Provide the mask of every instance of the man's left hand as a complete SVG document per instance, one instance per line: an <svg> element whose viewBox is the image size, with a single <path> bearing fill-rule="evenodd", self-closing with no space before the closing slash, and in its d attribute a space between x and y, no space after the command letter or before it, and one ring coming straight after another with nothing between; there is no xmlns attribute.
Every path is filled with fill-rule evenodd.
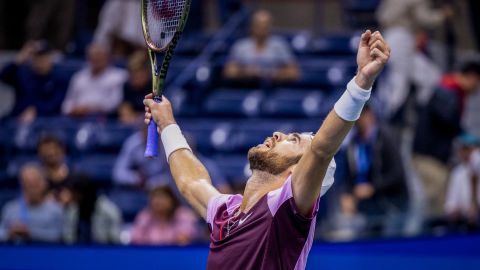
<svg viewBox="0 0 480 270"><path fill-rule="evenodd" d="M363 89L370 89L372 86L377 76L381 73L390 56L390 46L386 42L379 31L372 33L369 29L362 34L357 54L357 61L358 69L355 83Z"/></svg>

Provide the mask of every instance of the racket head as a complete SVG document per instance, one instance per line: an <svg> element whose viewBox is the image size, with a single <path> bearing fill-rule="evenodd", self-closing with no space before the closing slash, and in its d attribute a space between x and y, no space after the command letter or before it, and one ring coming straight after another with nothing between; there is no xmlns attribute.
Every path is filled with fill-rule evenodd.
<svg viewBox="0 0 480 270"><path fill-rule="evenodd" d="M159 52L165 51L169 46L175 36L176 32L182 32L185 26L190 6L190 0L142 0L142 5L141 9L142 15L142 25L144 37L147 45L152 51Z"/></svg>

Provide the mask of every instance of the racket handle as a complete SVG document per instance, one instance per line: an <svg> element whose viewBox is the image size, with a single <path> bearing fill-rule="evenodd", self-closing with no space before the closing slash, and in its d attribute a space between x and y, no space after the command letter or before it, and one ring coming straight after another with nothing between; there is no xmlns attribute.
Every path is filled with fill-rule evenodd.
<svg viewBox="0 0 480 270"><path fill-rule="evenodd" d="M148 126L148 129L146 143L146 147L144 155L144 157L148 158L153 159L157 158L159 154L159 135L157 131L157 126L155 122L152 116L152 118ZM156 102L159 103L161 102L161 97L157 96L152 99Z"/></svg>

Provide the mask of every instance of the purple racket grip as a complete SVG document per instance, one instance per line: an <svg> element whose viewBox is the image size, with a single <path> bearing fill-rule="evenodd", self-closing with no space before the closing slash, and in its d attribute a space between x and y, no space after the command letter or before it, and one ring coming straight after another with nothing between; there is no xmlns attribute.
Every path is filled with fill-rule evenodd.
<svg viewBox="0 0 480 270"><path fill-rule="evenodd" d="M148 130L146 143L146 147L144 155L144 157L153 159L158 157L159 153L159 135L157 131L157 126L155 122L154 123L153 118L152 118L148 126ZM158 103L162 100L158 97L154 97L154 101Z"/></svg>

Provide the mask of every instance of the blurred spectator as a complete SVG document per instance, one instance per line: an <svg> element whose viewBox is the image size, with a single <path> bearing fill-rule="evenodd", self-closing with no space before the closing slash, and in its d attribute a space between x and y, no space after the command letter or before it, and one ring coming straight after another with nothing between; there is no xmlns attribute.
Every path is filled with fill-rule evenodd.
<svg viewBox="0 0 480 270"><path fill-rule="evenodd" d="M122 220L121 213L117 206L104 195L98 195L97 189L94 183L84 176L80 175L74 175L68 187L64 190L62 195L66 204L65 208L66 212L65 218L64 239L66 243L77 243L88 244L92 243L109 244L116 244L120 243L120 233L122 225Z"/></svg>
<svg viewBox="0 0 480 270"><path fill-rule="evenodd" d="M277 82L283 82L292 81L298 79L300 75L300 71L293 54L290 49L288 43L279 37L271 35L272 17L269 11L261 10L254 13L251 23L251 36L247 38L237 41L232 47L229 58L224 70L224 74L226 78L231 79L269 80Z"/></svg>
<svg viewBox="0 0 480 270"><path fill-rule="evenodd" d="M103 45L97 44L91 44L88 49L87 56L89 65L74 75L70 83L66 98L62 105L62 112L67 115L74 116L86 116L96 114L106 114L113 113L121 102L123 93L122 86L127 79L127 75L125 71L121 69L112 66L110 62L110 56L109 49Z"/></svg>
<svg viewBox="0 0 480 270"><path fill-rule="evenodd" d="M381 88L387 90L381 92L385 96L381 99L385 102L388 116L393 117L405 103L410 90L411 83L415 84L420 99L428 95L430 91L435 85L439 76L438 68L424 55L419 52L416 47L416 34L425 28L432 29L436 27L442 26L446 19L453 16L453 11L448 5L440 9L431 9L429 0L383 0L377 10L377 18L383 31L385 39L391 47L391 55L388 65L388 71L386 79Z"/></svg>
<svg viewBox="0 0 480 270"><path fill-rule="evenodd" d="M38 39L47 39L57 49L64 50L71 36L75 19L74 13L75 13L76 0L35 0L33 1L29 1L30 9L26 24L27 40Z"/></svg>
<svg viewBox="0 0 480 270"><path fill-rule="evenodd" d="M371 108L366 106L356 124L356 132L347 148L347 159L348 173L345 184L345 190L341 199L342 209L351 215L357 211L367 218L367 234L401 235L409 201L406 180L398 143L393 133L385 126L378 122Z"/></svg>
<svg viewBox="0 0 480 270"><path fill-rule="evenodd" d="M60 139L52 135L48 135L41 138L37 146L37 154L45 172L48 185L49 192L58 202L61 190L67 186L68 178L71 173L70 169L66 161L65 145Z"/></svg>
<svg viewBox="0 0 480 270"><path fill-rule="evenodd" d="M141 1L135 0L107 0L103 6L99 18L99 22L94 37L94 43L110 44L114 56L126 56L138 49L145 46L141 22Z"/></svg>
<svg viewBox="0 0 480 270"><path fill-rule="evenodd" d="M146 138L147 126L144 125L142 131L137 132L129 137L125 142L114 166L113 173L114 182L118 185L125 186L130 186L142 188L146 187L149 188L163 184L172 184L173 180L170 175L167 161L162 149L157 159L145 159L144 154L146 143ZM196 150L196 143L189 134L185 134L192 149L208 170L212 180L213 185L222 193L231 193L232 190L220 169L214 161L200 154Z"/></svg>
<svg viewBox="0 0 480 270"><path fill-rule="evenodd" d="M165 179L170 179L168 172L168 164L162 151L157 159L146 159L144 155L146 144L146 137L147 127L145 124L142 130L131 135L124 143L115 163L113 170L113 179L116 185L129 186L141 188L155 186L159 184L165 184Z"/></svg>
<svg viewBox="0 0 480 270"><path fill-rule="evenodd" d="M459 150L460 163L454 167L450 175L445 206L445 211L449 221L457 229L461 229L461 227L465 227L470 230L479 228L480 222L480 185L479 181L480 173L480 140L473 135L469 134L465 134L460 137L460 142L461 146Z"/></svg>
<svg viewBox="0 0 480 270"><path fill-rule="evenodd" d="M192 242L198 234L196 225L197 223L197 218L193 211L180 205L179 201L175 196L172 190L167 186L161 186L153 189L150 193L150 199L149 206L137 215L131 233L131 243L142 245L170 245L175 244L180 245L184 245Z"/></svg>
<svg viewBox="0 0 480 270"><path fill-rule="evenodd" d="M63 212L60 205L53 201L47 200L47 183L42 169L38 165L29 163L22 167L20 173L20 178L22 190L22 196L6 204L3 209L0 226L0 240L6 240L14 242L61 242L63 223Z"/></svg>
<svg viewBox="0 0 480 270"><path fill-rule="evenodd" d="M149 61L144 50L135 52L129 59L128 64L128 69L129 75L128 80L123 87L123 101L118 109L119 120L123 123L128 124L135 124L139 122L139 117L143 120L144 107L143 100L145 95L151 92L152 85L151 84L151 73Z"/></svg>
<svg viewBox="0 0 480 270"><path fill-rule="evenodd" d="M6 65L0 72L0 80L5 83L10 85L15 89L16 97L16 103L11 115L18 116L25 122L31 122L38 116L49 116L58 115L64 98L67 86L67 81L61 78L59 70L54 64L53 54L50 46L44 41L37 41L33 42L28 42L16 56L15 61Z"/></svg>
<svg viewBox="0 0 480 270"><path fill-rule="evenodd" d="M480 83L480 64L472 62L465 64L459 72L444 75L439 85L435 90L429 102L419 110L413 148L414 155L413 160L415 168L422 182L426 198L427 210L426 219L435 218L442 216L447 181L449 169L447 163L451 157L452 143L454 138L461 133L461 117L465 106L466 98L476 90Z"/></svg>

